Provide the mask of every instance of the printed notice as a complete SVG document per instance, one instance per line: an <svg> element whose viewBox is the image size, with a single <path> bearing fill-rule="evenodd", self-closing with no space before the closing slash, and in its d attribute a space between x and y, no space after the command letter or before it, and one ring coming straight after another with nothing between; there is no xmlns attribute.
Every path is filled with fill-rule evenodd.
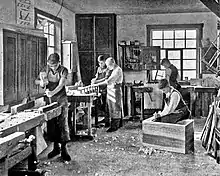
<svg viewBox="0 0 220 176"><path fill-rule="evenodd" d="M25 26L32 26L33 22L33 0L16 0L16 13L17 11L16 15L18 16L16 16L17 24Z"/></svg>

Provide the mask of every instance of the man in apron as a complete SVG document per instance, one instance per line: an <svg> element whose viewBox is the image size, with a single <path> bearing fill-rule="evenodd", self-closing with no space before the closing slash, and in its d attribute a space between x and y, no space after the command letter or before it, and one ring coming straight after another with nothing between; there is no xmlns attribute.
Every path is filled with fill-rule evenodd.
<svg viewBox="0 0 220 176"><path fill-rule="evenodd" d="M116 64L114 59L112 57L108 57L105 63L108 69L111 74L109 74L105 80L99 83L95 84L96 85L107 85L107 102L109 110L109 116L111 120L111 124L109 130L108 128L107 132L112 132L118 130L119 126L120 126L120 122L122 110L122 92L121 88L123 79L123 73L121 68Z"/></svg>
<svg viewBox="0 0 220 176"><path fill-rule="evenodd" d="M170 86L168 81L165 79L160 80L158 87L166 95L164 108L162 112L156 113L154 115L156 123L157 122L172 123L176 123L179 121L189 118L190 112L190 111L182 97L182 96L179 91L174 88L175 87Z"/></svg>
<svg viewBox="0 0 220 176"><path fill-rule="evenodd" d="M46 88L45 92L48 98L50 103L54 102L58 102L62 107L62 111L60 116L49 121L48 120L47 126L47 130L49 139L53 142L54 142L54 147L52 151L48 154L48 158L51 158L61 153L61 156L64 161L69 161L72 159L71 158L67 151L66 144L70 139L69 133L68 120L68 103L67 96L65 88L65 83L67 78L68 72L67 68L63 67L65 66L60 65L60 61L58 53L54 53L49 56L49 57L47 61L47 66L39 73L41 77L44 73L46 77L46 79L38 79L34 82L42 87ZM61 144L61 149L60 146L60 142Z"/></svg>

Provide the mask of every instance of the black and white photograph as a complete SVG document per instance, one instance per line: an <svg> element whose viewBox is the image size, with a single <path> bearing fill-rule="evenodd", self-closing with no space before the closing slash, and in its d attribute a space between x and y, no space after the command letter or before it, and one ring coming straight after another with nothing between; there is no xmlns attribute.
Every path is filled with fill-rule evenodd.
<svg viewBox="0 0 220 176"><path fill-rule="evenodd" d="M220 176L220 0L0 0L0 176Z"/></svg>

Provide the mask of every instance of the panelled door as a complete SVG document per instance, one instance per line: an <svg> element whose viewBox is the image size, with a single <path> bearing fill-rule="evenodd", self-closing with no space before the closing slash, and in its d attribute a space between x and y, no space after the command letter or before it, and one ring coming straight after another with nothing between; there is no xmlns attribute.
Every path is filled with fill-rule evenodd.
<svg viewBox="0 0 220 176"><path fill-rule="evenodd" d="M97 59L98 55L100 55L111 56L116 57L116 16L113 14L95 14L89 15L79 14L77 15L76 16L76 30L78 46L79 54L80 68L81 72L82 80L85 85L89 85L91 80L95 75L97 64L98 66Z"/></svg>

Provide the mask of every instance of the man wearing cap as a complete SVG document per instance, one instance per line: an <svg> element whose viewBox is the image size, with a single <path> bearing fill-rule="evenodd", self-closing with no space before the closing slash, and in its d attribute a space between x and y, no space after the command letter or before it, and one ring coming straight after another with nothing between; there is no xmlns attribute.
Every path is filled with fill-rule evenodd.
<svg viewBox="0 0 220 176"><path fill-rule="evenodd" d="M48 128L47 126L48 135L49 139L53 142L54 142L54 147L52 151L48 154L48 158L51 158L61 153L61 156L64 161L69 161L72 159L71 158L67 151L66 144L70 139L69 133L68 120L68 103L67 96L65 88L65 83L67 78L68 72L67 68L63 67L65 66L60 65L60 61L58 53L54 53L49 56L49 57L47 61L47 65L44 69L40 71L40 79L35 80L35 83L40 86L46 88L45 92L50 101L50 103L53 102L58 102L62 107L62 112L60 116L49 121L48 122ZM42 79L42 75L44 75L44 79ZM61 143L61 149L59 144L59 143Z"/></svg>
<svg viewBox="0 0 220 176"><path fill-rule="evenodd" d="M170 83L166 80L168 79L161 79L158 86L161 91L166 95L165 101L165 105L163 111L154 114L155 120L155 121L159 122L172 123L176 123L179 121L189 118L190 112L190 111L182 97L182 96L178 90L177 90L168 84Z"/></svg>
<svg viewBox="0 0 220 176"><path fill-rule="evenodd" d="M108 132L112 132L118 130L119 126L120 126L120 122L122 110L122 92L121 87L123 79L123 74L122 70L115 62L114 58L110 57L106 59L106 65L109 71L110 72L106 74L111 76L107 76L106 79L101 82L95 84L93 84L98 86L103 85L107 85L107 102L109 110L109 116L111 120L110 128L106 131Z"/></svg>

